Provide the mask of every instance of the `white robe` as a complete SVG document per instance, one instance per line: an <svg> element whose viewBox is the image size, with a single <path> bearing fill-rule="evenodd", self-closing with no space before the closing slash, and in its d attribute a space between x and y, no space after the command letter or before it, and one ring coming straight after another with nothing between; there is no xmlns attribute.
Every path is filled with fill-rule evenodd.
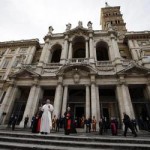
<svg viewBox="0 0 150 150"><path fill-rule="evenodd" d="M44 105L43 105L42 109L43 113L41 119L40 132L45 132L50 133L50 129L52 128L52 124L51 113L53 110L53 106L50 104L46 104Z"/></svg>

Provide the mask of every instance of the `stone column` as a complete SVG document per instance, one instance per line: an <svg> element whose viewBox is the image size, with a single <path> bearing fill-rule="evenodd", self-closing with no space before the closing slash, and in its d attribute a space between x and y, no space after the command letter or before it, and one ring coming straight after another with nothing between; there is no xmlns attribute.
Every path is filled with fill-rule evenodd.
<svg viewBox="0 0 150 150"><path fill-rule="evenodd" d="M100 105L99 92L99 88L100 87L96 86L96 90L97 100L97 122L99 122L101 117L100 112Z"/></svg>
<svg viewBox="0 0 150 150"><path fill-rule="evenodd" d="M68 35L65 36L64 46L62 50L61 56L61 60L60 63L63 63L61 64L65 63L66 60L68 55Z"/></svg>
<svg viewBox="0 0 150 150"><path fill-rule="evenodd" d="M58 85L57 85L55 94L54 103L54 109L53 116L56 115L56 117L60 117L61 112L62 100L63 93L62 80L63 80L62 77L59 77L58 81Z"/></svg>
<svg viewBox="0 0 150 150"><path fill-rule="evenodd" d="M13 85L13 89L10 97L7 103L7 107L5 109L6 115L3 120L3 123L8 123L10 117L13 109L14 105L17 95L18 91L18 87L14 86Z"/></svg>
<svg viewBox="0 0 150 150"><path fill-rule="evenodd" d="M37 93L36 92L36 85L35 84L31 87L30 91L26 106L22 120L20 123L20 127L23 127L24 125L24 120L27 115L28 115L30 119L32 116L31 112L32 110L34 99Z"/></svg>
<svg viewBox="0 0 150 150"><path fill-rule="evenodd" d="M27 55L27 59L25 63L26 64L31 64L34 56L35 55L36 47L37 46L32 46L32 48L31 46Z"/></svg>
<svg viewBox="0 0 150 150"><path fill-rule="evenodd" d="M94 59L94 53L93 40L93 36L91 32L89 35L89 39L90 53L90 59Z"/></svg>
<svg viewBox="0 0 150 150"><path fill-rule="evenodd" d="M118 46L116 37L112 34L111 33L111 37L112 45L115 57L116 60L120 59L121 57Z"/></svg>
<svg viewBox="0 0 150 150"><path fill-rule="evenodd" d="M87 119L91 116L90 109L90 89L89 85L86 85L86 119Z"/></svg>
<svg viewBox="0 0 150 150"><path fill-rule="evenodd" d="M67 108L67 104L68 96L68 86L65 86L64 89L63 99L62 110L61 116L64 116L64 114Z"/></svg>
<svg viewBox="0 0 150 150"><path fill-rule="evenodd" d="M95 79L95 75L92 75L91 78L91 117L93 118L94 115L97 120L97 99L96 90Z"/></svg>
<svg viewBox="0 0 150 150"><path fill-rule="evenodd" d="M135 48L132 40L128 40L128 45L131 52L132 58L134 60L138 60L138 56L136 50L135 52Z"/></svg>
<svg viewBox="0 0 150 150"><path fill-rule="evenodd" d="M49 47L49 39L46 39L45 44L42 51L38 65L38 66L42 66L43 65L45 61L45 57Z"/></svg>
<svg viewBox="0 0 150 150"><path fill-rule="evenodd" d="M11 84L8 88L5 96L0 108L0 123L4 122L3 121L3 117L4 119L3 113L6 113L7 108L9 100L12 95L13 88L13 84Z"/></svg>
<svg viewBox="0 0 150 150"><path fill-rule="evenodd" d="M70 41L69 46L69 50L68 59L72 59L72 41L70 39L69 43Z"/></svg>
<svg viewBox="0 0 150 150"><path fill-rule="evenodd" d="M36 111L37 112L39 105L39 100L41 99L42 93L42 88L39 86L37 86L36 89L35 94L31 108L30 117L29 118L31 121L32 116L35 115ZM29 123L31 122L30 120Z"/></svg>
<svg viewBox="0 0 150 150"><path fill-rule="evenodd" d="M89 58L89 50L88 39L86 39L86 45L85 43L86 51L86 58Z"/></svg>
<svg viewBox="0 0 150 150"><path fill-rule="evenodd" d="M126 112L130 117L131 118L135 118L133 107L132 102L130 96L129 90L127 85L123 84L117 85L117 89L116 87L118 101L120 113L121 118L123 118L123 112Z"/></svg>

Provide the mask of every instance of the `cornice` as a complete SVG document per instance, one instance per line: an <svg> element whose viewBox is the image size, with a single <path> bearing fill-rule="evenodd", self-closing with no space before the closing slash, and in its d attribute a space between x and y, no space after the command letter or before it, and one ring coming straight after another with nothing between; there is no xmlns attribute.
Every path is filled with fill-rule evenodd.
<svg viewBox="0 0 150 150"><path fill-rule="evenodd" d="M30 39L28 40L24 40L12 41L0 42L0 48L10 47L23 46L29 46L33 45L37 47L40 47L40 44L38 39Z"/></svg>

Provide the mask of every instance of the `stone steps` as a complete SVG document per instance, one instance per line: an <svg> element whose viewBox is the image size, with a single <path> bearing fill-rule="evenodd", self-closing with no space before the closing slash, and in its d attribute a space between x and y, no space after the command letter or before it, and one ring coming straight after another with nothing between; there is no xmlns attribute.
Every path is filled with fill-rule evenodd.
<svg viewBox="0 0 150 150"><path fill-rule="evenodd" d="M117 137L111 136L105 137L97 135L89 137L91 136L86 137L86 135L72 135L66 136L62 134L57 134L41 135L29 133L24 133L8 132L0 131L0 147L4 149L38 149L43 149L48 150L52 149L57 150L57 149L61 150L65 149L65 150L69 149L67 150L82 149L124 149L131 150L129 149L142 150L140 149L149 150L150 148L150 139L148 138L138 138L140 137L135 138L131 138Z"/></svg>

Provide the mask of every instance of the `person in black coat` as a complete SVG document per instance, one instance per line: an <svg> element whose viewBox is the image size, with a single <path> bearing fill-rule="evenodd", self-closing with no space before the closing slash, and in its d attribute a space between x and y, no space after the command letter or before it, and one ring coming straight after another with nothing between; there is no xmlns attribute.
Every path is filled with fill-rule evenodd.
<svg viewBox="0 0 150 150"><path fill-rule="evenodd" d="M129 116L124 112L123 115L124 115L123 122L125 126L124 136L126 136L128 128L130 128L130 129L132 132L133 135L134 133L134 137L137 137L137 135L134 129L131 121Z"/></svg>

